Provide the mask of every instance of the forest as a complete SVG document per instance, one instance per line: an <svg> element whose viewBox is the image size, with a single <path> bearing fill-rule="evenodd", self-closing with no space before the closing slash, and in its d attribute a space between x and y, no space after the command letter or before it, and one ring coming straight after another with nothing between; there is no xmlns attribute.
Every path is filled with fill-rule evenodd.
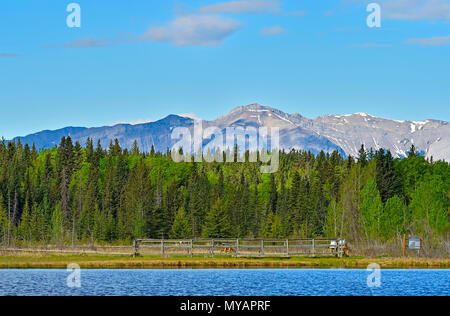
<svg viewBox="0 0 450 316"><path fill-rule="evenodd" d="M450 202L450 167L448 162L428 160L417 154L413 145L407 158L396 159L386 150L366 150L362 145L358 157L344 157L337 152L315 154L294 150L280 153L280 168L275 174L260 174L260 163L176 163L172 161L170 151L142 153L136 142L131 150L122 149L117 140L105 148L89 139L84 146L64 136L59 145L47 150L41 150L16 142L0 141L0 244L5 245L43 245L112 244L130 243L134 238L264 238L341 237L355 244L366 242L381 243L397 242L404 234L420 236L430 245L448 244L450 228L449 220Z"/></svg>

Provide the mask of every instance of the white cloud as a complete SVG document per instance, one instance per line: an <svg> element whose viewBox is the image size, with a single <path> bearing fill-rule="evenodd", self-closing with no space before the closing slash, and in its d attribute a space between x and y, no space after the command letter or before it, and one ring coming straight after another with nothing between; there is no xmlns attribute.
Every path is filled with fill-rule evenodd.
<svg viewBox="0 0 450 316"><path fill-rule="evenodd" d="M441 36L441 37L421 38L411 39L406 41L406 43L411 44L416 44L426 46L438 46L443 45L450 44L450 36Z"/></svg>
<svg viewBox="0 0 450 316"><path fill-rule="evenodd" d="M274 27L270 27L262 29L261 32L262 35L275 35L287 33L287 31L283 28L280 26L272 26Z"/></svg>
<svg viewBox="0 0 450 316"><path fill-rule="evenodd" d="M205 6L200 9L201 13L211 14L222 13L244 13L263 14L269 12L267 11L279 10L280 1L276 0L248 0L246 1L235 1L223 2Z"/></svg>
<svg viewBox="0 0 450 316"><path fill-rule="evenodd" d="M179 15L165 25L149 27L142 35L125 34L122 38L110 39L105 38L101 39L97 39L89 37L77 39L68 43L45 46L48 48L92 48L107 47L124 43L137 42L165 42L177 46L200 46L205 47L218 46L222 45L227 38L242 28L243 24L237 20L219 15L225 13L272 14L282 16L304 16L307 12L301 11L284 12L281 8L281 2L278 0L244 0L240 1L227 1L201 7L197 14L191 14ZM264 29L260 32L265 35L271 35L285 33L287 32L282 28L278 26L270 28Z"/></svg>
<svg viewBox="0 0 450 316"><path fill-rule="evenodd" d="M226 38L241 28L242 24L232 19L209 15L189 15L179 17L170 22L166 26L152 27L147 30L144 35L140 36L137 40L140 41L169 42L177 46L218 46L222 44Z"/></svg>

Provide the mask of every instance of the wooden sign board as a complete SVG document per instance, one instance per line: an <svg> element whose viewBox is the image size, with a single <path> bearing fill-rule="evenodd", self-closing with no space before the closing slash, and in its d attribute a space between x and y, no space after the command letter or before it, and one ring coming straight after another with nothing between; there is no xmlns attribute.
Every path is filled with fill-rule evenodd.
<svg viewBox="0 0 450 316"><path fill-rule="evenodd" d="M420 250L421 248L421 238L419 237L410 237L408 240L408 248L411 250Z"/></svg>

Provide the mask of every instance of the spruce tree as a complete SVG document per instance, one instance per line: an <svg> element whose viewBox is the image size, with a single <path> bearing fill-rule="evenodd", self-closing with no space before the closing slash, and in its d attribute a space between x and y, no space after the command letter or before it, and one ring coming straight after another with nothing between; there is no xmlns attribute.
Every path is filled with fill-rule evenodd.
<svg viewBox="0 0 450 316"><path fill-rule="evenodd" d="M64 234L63 227L63 217L61 211L60 206L56 206L53 212L51 221L52 237L52 241L58 245L62 245L63 241Z"/></svg>
<svg viewBox="0 0 450 316"><path fill-rule="evenodd" d="M232 228L230 220L228 215L225 210L224 206L221 200L217 199L215 203L212 205L211 209L207 215L205 221L203 228L203 236L206 238L228 238L232 237Z"/></svg>
<svg viewBox="0 0 450 316"><path fill-rule="evenodd" d="M192 225L190 224L188 216L183 207L181 207L178 211L175 217L175 219L170 232L169 237L175 239L185 239L192 238Z"/></svg>
<svg viewBox="0 0 450 316"><path fill-rule="evenodd" d="M362 167L364 167L366 166L368 162L368 158L367 153L365 149L364 144L360 147L358 161L360 163Z"/></svg>
<svg viewBox="0 0 450 316"><path fill-rule="evenodd" d="M3 205L3 197L1 193L0 196L0 244L5 245L6 245L7 240L8 228L8 220L6 211Z"/></svg>

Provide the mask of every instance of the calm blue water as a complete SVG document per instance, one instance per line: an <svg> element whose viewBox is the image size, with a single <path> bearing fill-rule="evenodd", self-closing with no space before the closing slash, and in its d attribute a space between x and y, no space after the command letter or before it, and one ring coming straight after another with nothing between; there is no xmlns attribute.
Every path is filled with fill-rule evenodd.
<svg viewBox="0 0 450 316"><path fill-rule="evenodd" d="M303 269L295 270L291 269L281 270L264 269L252 270L229 270L215 269L193 270L184 270L81 270L81 288L68 288L66 280L70 273L65 270L0 270L0 295L134 295L157 296L165 295L180 296L215 295L232 296L286 296L331 295L441 295L450 296L450 270L381 270L381 288L368 288L367 283L368 271L353 269Z"/></svg>

